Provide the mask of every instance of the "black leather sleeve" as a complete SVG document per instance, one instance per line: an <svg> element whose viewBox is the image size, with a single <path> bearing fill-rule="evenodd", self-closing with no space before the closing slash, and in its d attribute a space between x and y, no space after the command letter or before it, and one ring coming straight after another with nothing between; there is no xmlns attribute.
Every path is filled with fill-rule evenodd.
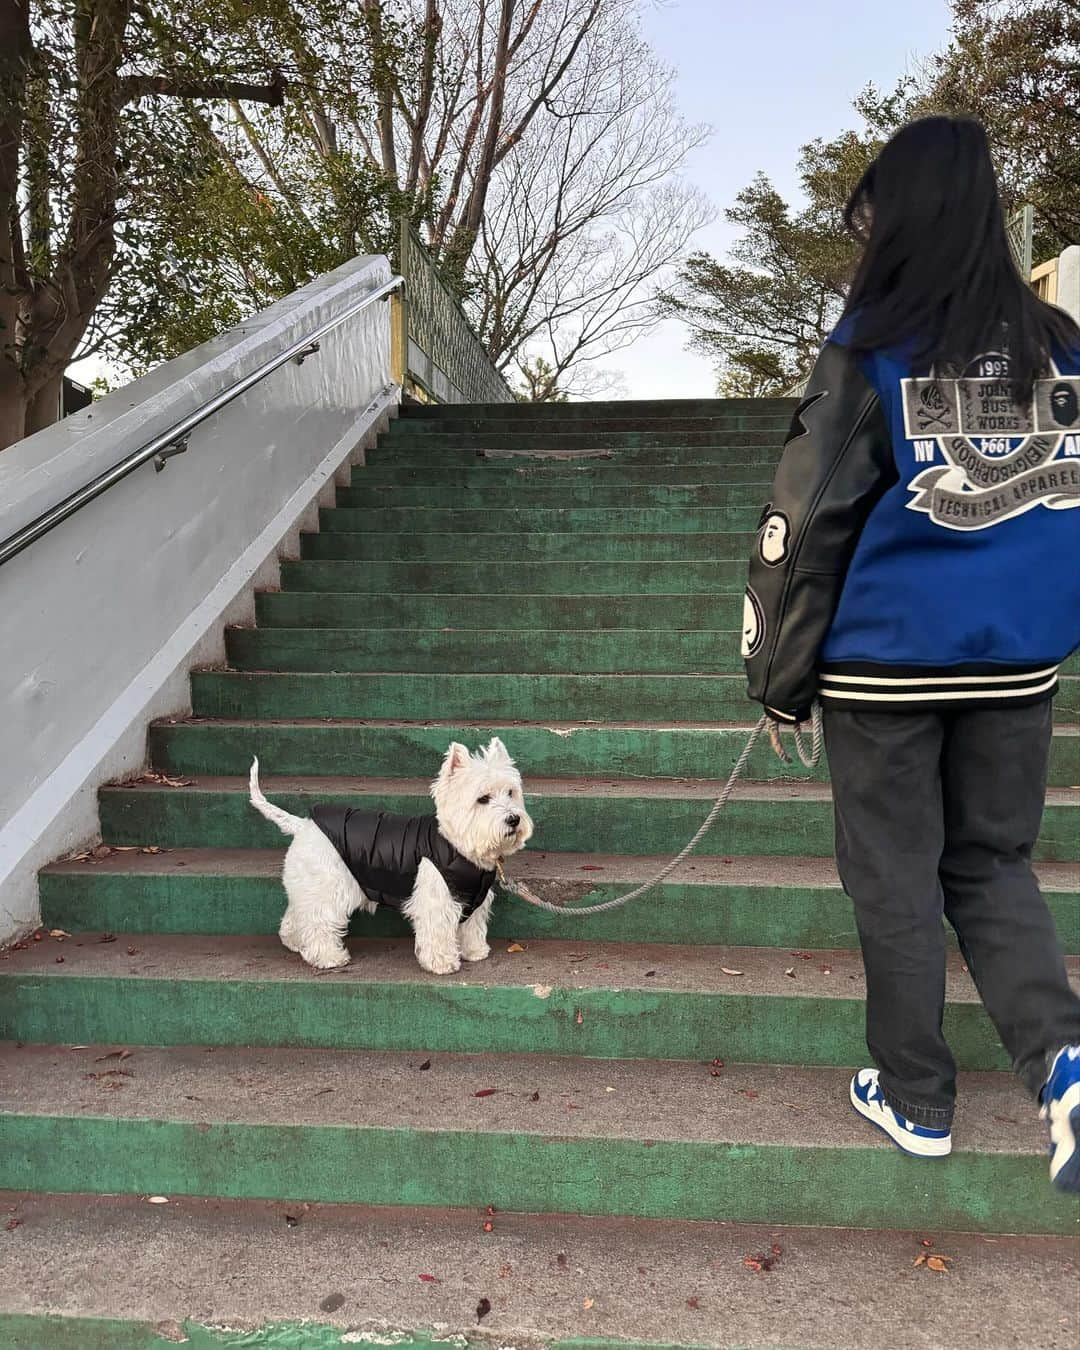
<svg viewBox="0 0 1080 1350"><path fill-rule="evenodd" d="M888 424L876 393L858 367L855 357L845 348L827 342L814 369L804 397L795 412L769 502L762 512L752 557L743 618L742 654L746 661L750 697L784 722L805 720L817 691L816 666L819 652L834 615L852 554L872 507L897 478Z"/></svg>

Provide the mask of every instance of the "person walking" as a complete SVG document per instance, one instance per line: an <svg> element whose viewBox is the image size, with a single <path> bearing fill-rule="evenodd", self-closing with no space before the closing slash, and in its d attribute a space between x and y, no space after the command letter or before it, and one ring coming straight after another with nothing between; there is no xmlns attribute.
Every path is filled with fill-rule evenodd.
<svg viewBox="0 0 1080 1350"><path fill-rule="evenodd" d="M867 1045L876 1067L859 1070L849 1085L852 1106L909 1155L934 1159L949 1154L956 1088L954 1059L943 1034L947 950L943 915L956 932L964 959L1011 1060L1050 1125L1052 1182L1080 1192L1080 999L1070 987L1059 940L1030 863L1042 819L1059 667L1080 644L1080 331L1066 314L1035 297L1013 262L985 132L975 120L936 115L908 124L888 142L857 184L844 215L863 252L840 323L823 348L791 426L769 501L761 516L744 605L743 644L751 695L778 724L804 721L821 698L835 812L838 869L854 908L865 968Z"/></svg>

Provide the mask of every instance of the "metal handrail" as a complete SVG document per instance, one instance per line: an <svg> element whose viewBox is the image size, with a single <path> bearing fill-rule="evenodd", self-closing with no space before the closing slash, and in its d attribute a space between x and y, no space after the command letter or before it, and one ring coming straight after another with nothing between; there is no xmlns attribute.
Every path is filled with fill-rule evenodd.
<svg viewBox="0 0 1080 1350"><path fill-rule="evenodd" d="M205 420L292 359L299 364L319 351L319 339L376 301L386 297L404 283L402 275L395 276L233 384L220 391L197 409L124 458L0 543L0 566L8 561L152 458L158 472L165 468L168 459L187 450L190 433Z"/></svg>

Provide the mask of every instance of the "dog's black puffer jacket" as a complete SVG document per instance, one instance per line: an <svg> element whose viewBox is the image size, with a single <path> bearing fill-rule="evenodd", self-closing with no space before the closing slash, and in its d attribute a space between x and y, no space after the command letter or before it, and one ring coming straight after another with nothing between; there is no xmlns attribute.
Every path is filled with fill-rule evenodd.
<svg viewBox="0 0 1080 1350"><path fill-rule="evenodd" d="M438 869L453 897L462 907L461 920L466 919L483 903L496 878L495 870L485 871L458 852L439 832L434 815L410 817L378 811L362 810L321 803L313 808L310 817L329 839L367 896L375 903L401 909L413 890L421 861L426 858Z"/></svg>

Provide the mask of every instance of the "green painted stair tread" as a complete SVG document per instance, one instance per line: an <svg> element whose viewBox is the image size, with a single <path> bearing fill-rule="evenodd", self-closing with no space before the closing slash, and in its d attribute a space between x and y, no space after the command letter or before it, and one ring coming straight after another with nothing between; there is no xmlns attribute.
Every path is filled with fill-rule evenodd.
<svg viewBox="0 0 1080 1350"><path fill-rule="evenodd" d="M403 532L500 533L514 532L565 533L648 533L754 531L760 516L760 504L725 507L691 506L682 508L627 505L612 507L521 507L508 502L480 509L460 503L421 506L337 507L335 511L340 527L349 531L399 534Z"/></svg>
<svg viewBox="0 0 1080 1350"><path fill-rule="evenodd" d="M715 778L732 768L750 732L750 724L655 723L607 725L581 722L563 722L546 725L520 723L367 721L297 719L286 722L226 719L220 721L167 719L152 725L149 737L152 763L174 775L204 774L237 775L245 773L256 752L267 771L292 774L355 774L392 764L399 773L419 776L431 770L452 740L475 747L497 734L529 774L545 776L603 774L643 778ZM1080 726L1057 725L1051 745L1050 783L1054 786L1080 785ZM759 740L747 770L749 780L804 779L809 771L780 763L766 742ZM828 769L823 761L813 776L824 778Z"/></svg>
<svg viewBox="0 0 1080 1350"><path fill-rule="evenodd" d="M29 1043L191 1044L554 1055L596 1059L711 1060L826 1066L859 1064L865 1056L862 960L848 949L819 950L806 957L779 949L618 943L533 940L521 954L496 946L489 960L446 977L430 976L416 965L411 939L350 939L351 965L329 976L316 974L272 936L170 936L129 933L104 944L97 933L35 943L0 962L0 1038ZM959 1065L967 1070L1003 1070L1009 1063L956 952L949 960L945 1029Z"/></svg>
<svg viewBox="0 0 1080 1350"><path fill-rule="evenodd" d="M339 561L285 561L281 567L282 590L340 594L491 594L494 585L501 596L583 594L620 596L741 594L746 584L738 568L709 560L649 562L599 560L583 565L579 562L502 562L496 571L488 562L404 562L343 560Z"/></svg>
<svg viewBox="0 0 1080 1350"><path fill-rule="evenodd" d="M455 1057L422 1048L408 1056L218 1048L135 1049L122 1090L106 1091L87 1078L112 1041L79 1049L0 1046L6 1112L0 1116L0 1186L19 1189L185 1194L389 1205L492 1206L498 1211L553 1212L786 1223L819 1223L1075 1234L1080 1218L1075 1202L1049 1188L1042 1124L1018 1085L1006 1074L974 1074L965 1080L952 1157L920 1172L850 1112L846 1072L733 1063L714 1079L707 1065L606 1063L600 1072L586 1061L492 1055ZM431 1066L420 1080L421 1054Z"/></svg>
<svg viewBox="0 0 1080 1350"><path fill-rule="evenodd" d="M615 778L539 778L526 775L526 795L536 826L533 850L671 853L693 834L722 785L719 781L628 780ZM114 845L272 847L280 843L280 832L250 807L246 778L206 776L180 788L145 782L101 789L99 800L103 838ZM829 856L833 849L832 805L827 784L810 782L740 784L714 826L709 848L724 853ZM266 775L264 791L286 810L302 815L315 800L347 803L376 799L386 810L413 813L430 810L426 781L391 778ZM1049 789L1037 859L1048 861L1080 862L1080 790Z"/></svg>
<svg viewBox="0 0 1080 1350"><path fill-rule="evenodd" d="M584 941L773 947L799 949L857 947L853 908L842 891L831 859L694 855L649 897L600 915L576 919L573 908L604 902L655 876L668 858L582 854L535 854L527 851L515 858L510 871L549 901L567 907L564 916L546 912L500 891L490 930L494 939L579 938ZM131 930L167 934L275 934L284 905L280 850L178 849L148 854L135 850L55 864L39 874L43 924L74 932ZM1043 864L1037 869L1065 951L1080 954L1080 870L1074 864ZM353 916L352 936L402 937L408 930L398 912L382 907L373 915Z"/></svg>
<svg viewBox="0 0 1080 1350"><path fill-rule="evenodd" d="M724 508L759 512L769 490L772 475L764 471L758 481L729 484L697 481L658 485L612 484L573 481L511 483L502 476L493 477L464 493L436 484L407 485L372 483L337 489L336 504L342 507L386 509L453 507L458 502L470 509L617 508L682 510L686 508Z"/></svg>
<svg viewBox="0 0 1080 1350"><path fill-rule="evenodd" d="M432 532L375 535L337 528L334 507L323 511L321 532L300 535L302 559L438 562L543 562L552 564L571 559L579 562L618 561L707 561L744 564L755 536L750 532L699 533L632 535L487 533L471 535Z"/></svg>
<svg viewBox="0 0 1080 1350"><path fill-rule="evenodd" d="M701 594L592 594L510 593L385 592L375 593L290 591L261 593L256 598L256 618L259 629L338 629L342 630L449 629L485 630L490 634L512 635L522 643L522 632L535 631L537 644L547 641L546 630L594 635L620 629L627 645L625 669L632 669L634 647L640 634L678 634L680 648L698 635L714 649L729 642L733 654L727 669L741 666L738 629L743 605L742 592L717 590Z"/></svg>
<svg viewBox="0 0 1080 1350"><path fill-rule="evenodd" d="M402 672L355 674L195 671L192 675L193 712L199 717L287 718L379 718L551 721L638 722L642 720L745 721L756 715L757 709L747 701L744 675L511 675L413 674ZM1062 724L1080 721L1080 680L1069 675L1061 681L1061 692L1055 704L1055 720Z"/></svg>
<svg viewBox="0 0 1080 1350"><path fill-rule="evenodd" d="M0 1119L91 1114L111 1118L428 1131L467 1130L603 1140L627 1139L891 1152L893 1146L851 1111L847 1091L850 1074L846 1067L797 1067L726 1060L718 1076L709 1074L710 1065L672 1061L607 1060L602 1063L545 1055L431 1053L431 1068L421 1071L428 1047L407 1051L369 1051L220 1045L211 1054L197 1044L160 1047L130 1041L133 1054L121 1063L131 1073L122 1090L103 1090L93 1073L113 1040L80 1047L0 1043ZM1034 1102L1011 1073L970 1071L959 1086L953 1143L958 1150L1045 1159L1046 1131ZM786 1100L803 1109L778 1110Z"/></svg>
<svg viewBox="0 0 1080 1350"><path fill-rule="evenodd" d="M738 634L732 630L665 632L652 629L590 632L533 629L525 630L458 628L341 628L312 625L307 627L233 628L226 632L227 660L237 670L349 672L380 671L404 668L435 673L459 670L473 675L519 673L727 673L735 667L728 650L737 646Z"/></svg>
<svg viewBox="0 0 1080 1350"><path fill-rule="evenodd" d="M953 1277L913 1269L921 1233L500 1213L486 1234L477 1211L318 1205L298 1211L280 1202L171 1197L169 1206L149 1206L142 1197L29 1194L0 1193L0 1211L19 1221L4 1245L7 1277L0 1292L0 1341L11 1350L167 1350L184 1333L192 1350L261 1345L282 1350L317 1350L340 1345L343 1333L402 1346L431 1343L412 1332L436 1326L457 1350L514 1346L518 1350L657 1350L667 1347L835 1346L837 1327L845 1327L845 1350L880 1350L882 1321L888 1319L891 1339L909 1350L940 1350L942 1326L953 1350L986 1350L986 1326L992 1325L1000 1346L1067 1347L1075 1341L1077 1314L1062 1301L1061 1282L1075 1259L1074 1241L1058 1237L999 1238L934 1231L935 1248L952 1256ZM743 1262L780 1245L781 1258L769 1275L753 1274ZM476 1308L484 1296L492 1308L478 1328ZM852 1318L851 1306L874 1307L874 1317ZM882 1271L896 1274L883 1291Z"/></svg>

